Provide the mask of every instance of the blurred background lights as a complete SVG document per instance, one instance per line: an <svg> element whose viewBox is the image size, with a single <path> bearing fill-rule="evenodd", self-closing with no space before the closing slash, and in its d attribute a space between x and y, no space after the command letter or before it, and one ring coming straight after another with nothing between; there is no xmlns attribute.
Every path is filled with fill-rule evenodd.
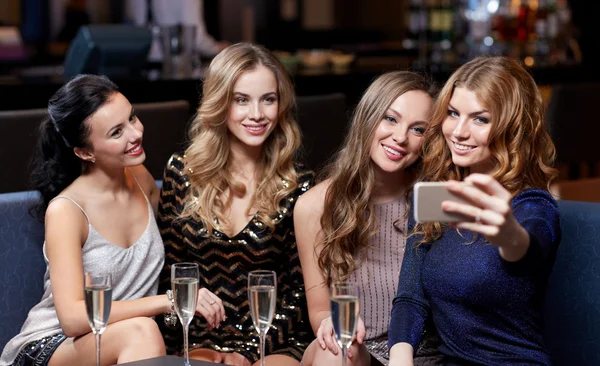
<svg viewBox="0 0 600 366"><path fill-rule="evenodd" d="M487 5L487 11L492 14L496 13L499 7L499 1L497 0L490 0Z"/></svg>

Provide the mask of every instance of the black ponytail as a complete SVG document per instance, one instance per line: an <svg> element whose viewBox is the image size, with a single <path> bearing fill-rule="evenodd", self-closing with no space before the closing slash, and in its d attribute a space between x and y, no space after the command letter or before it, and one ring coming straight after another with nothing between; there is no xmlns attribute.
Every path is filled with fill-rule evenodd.
<svg viewBox="0 0 600 366"><path fill-rule="evenodd" d="M34 208L39 219L43 220L49 202L81 175L85 167L85 163L75 155L74 148L89 147L88 140L91 129L86 120L107 102L112 95L118 91L117 86L104 76L88 75L79 75L60 88L50 99L48 105L48 116L40 123L39 130L37 148L31 180L34 189L38 190L41 195L41 200Z"/></svg>

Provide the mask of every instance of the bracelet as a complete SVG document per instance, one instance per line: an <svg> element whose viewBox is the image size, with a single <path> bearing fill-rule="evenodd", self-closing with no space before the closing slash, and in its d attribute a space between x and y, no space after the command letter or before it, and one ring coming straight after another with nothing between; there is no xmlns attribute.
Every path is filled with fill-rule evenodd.
<svg viewBox="0 0 600 366"><path fill-rule="evenodd" d="M171 290L170 289L166 291L166 295L171 304L171 311L164 314L164 321L165 325L171 327L175 327L177 324L177 319L178 321L177 315L175 311L173 295Z"/></svg>

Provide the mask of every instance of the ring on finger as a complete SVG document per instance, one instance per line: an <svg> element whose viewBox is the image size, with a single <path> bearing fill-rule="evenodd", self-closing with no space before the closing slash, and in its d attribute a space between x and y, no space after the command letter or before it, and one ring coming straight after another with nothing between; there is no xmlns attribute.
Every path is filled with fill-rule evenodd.
<svg viewBox="0 0 600 366"><path fill-rule="evenodd" d="M481 222L481 211L479 211L475 218L474 222L478 224Z"/></svg>
<svg viewBox="0 0 600 366"><path fill-rule="evenodd" d="M208 302L210 306L211 305L212 305L216 303L216 300L213 300Z"/></svg>

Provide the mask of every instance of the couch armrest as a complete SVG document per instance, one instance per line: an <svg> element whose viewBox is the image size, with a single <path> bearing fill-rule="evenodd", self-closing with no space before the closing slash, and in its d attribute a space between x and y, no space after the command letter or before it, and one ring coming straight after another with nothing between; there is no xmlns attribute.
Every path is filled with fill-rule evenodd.
<svg viewBox="0 0 600 366"><path fill-rule="evenodd" d="M43 278L46 267L42 251L44 236L44 225L29 214L29 209L38 200L38 194L32 191L0 194L0 336L0 349L3 349L6 343L19 332L30 309L41 300L43 292Z"/></svg>
<svg viewBox="0 0 600 366"><path fill-rule="evenodd" d="M549 281L545 304L545 337L554 365L600 365L600 203L592 203L563 200L559 202L562 237L557 256Z"/></svg>

